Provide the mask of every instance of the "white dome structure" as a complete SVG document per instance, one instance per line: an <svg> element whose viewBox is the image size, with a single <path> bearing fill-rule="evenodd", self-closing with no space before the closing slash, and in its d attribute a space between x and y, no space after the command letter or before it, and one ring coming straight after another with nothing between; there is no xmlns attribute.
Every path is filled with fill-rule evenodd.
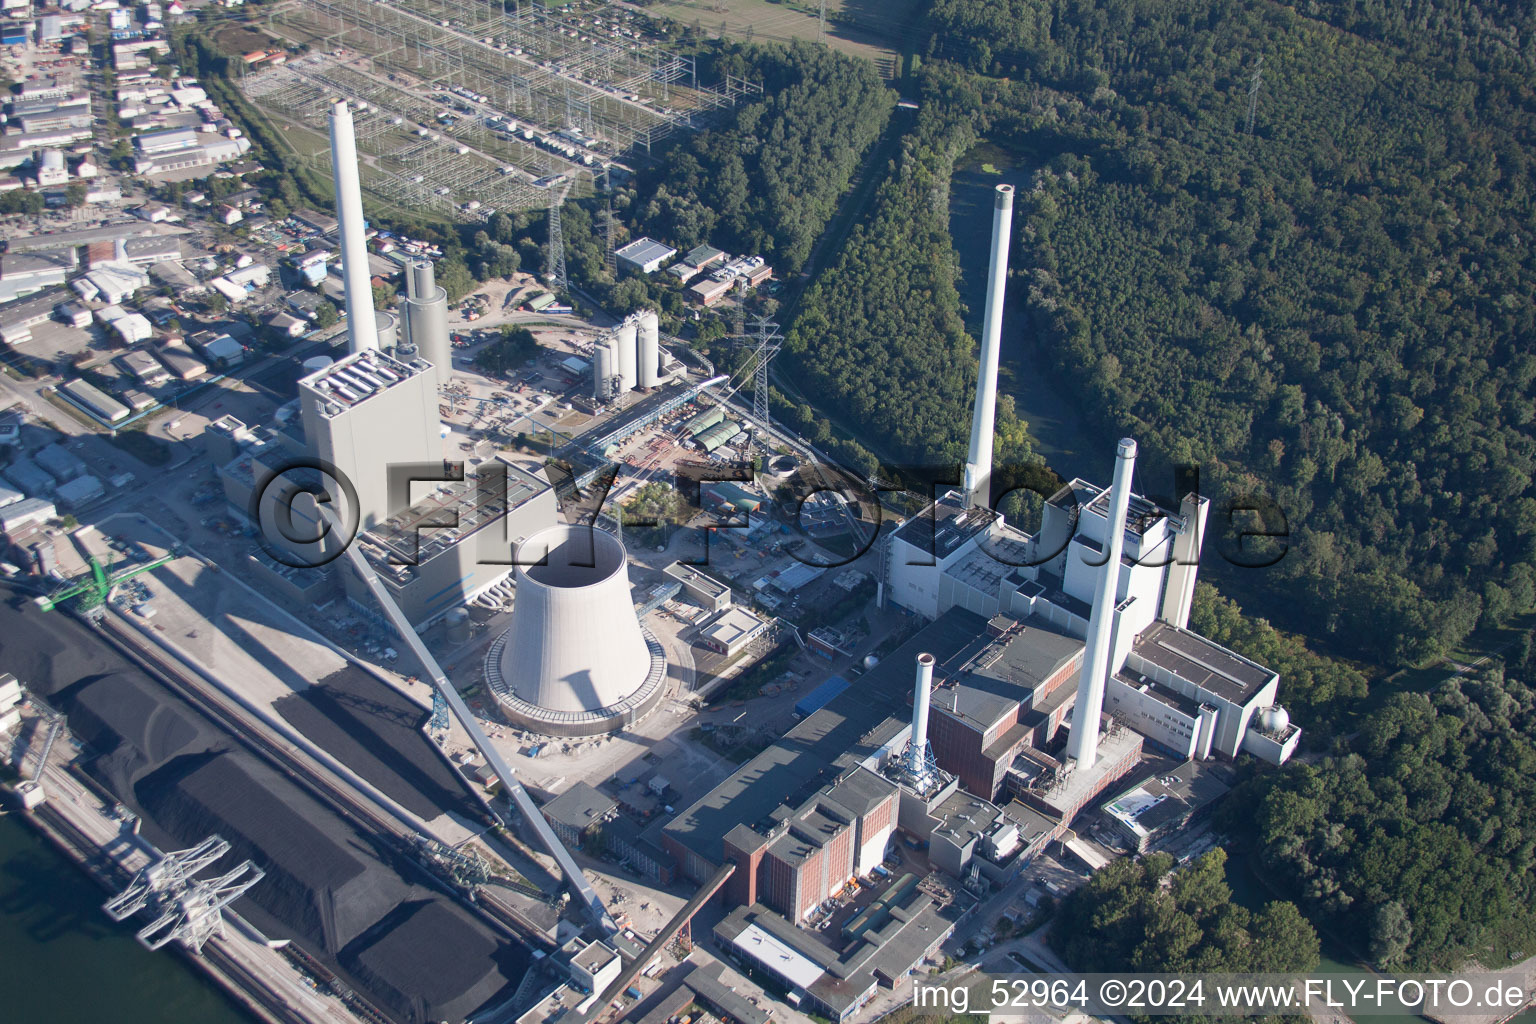
<svg viewBox="0 0 1536 1024"><path fill-rule="evenodd" d="M666 664L660 643L641 626L632 601L624 546L615 536L591 527L560 525L537 532L518 546L512 626L493 643L486 660L486 679L510 724L547 735L580 736L612 732L641 721L659 702L664 692Z"/></svg>
<svg viewBox="0 0 1536 1024"><path fill-rule="evenodd" d="M1263 730L1270 733L1283 733L1289 725L1290 721L1288 712L1284 707L1277 705L1264 709L1260 714L1260 725Z"/></svg>

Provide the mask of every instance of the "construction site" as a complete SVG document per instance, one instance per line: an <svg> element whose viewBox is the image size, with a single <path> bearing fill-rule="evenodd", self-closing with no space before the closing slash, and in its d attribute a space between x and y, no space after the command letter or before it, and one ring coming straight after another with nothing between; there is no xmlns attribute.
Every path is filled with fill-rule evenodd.
<svg viewBox="0 0 1536 1024"><path fill-rule="evenodd" d="M648 157L653 147L674 134L709 125L761 86L729 75L720 83L700 83L693 58L673 52L648 30L648 18L604 1L551 7L524 3L514 13L476 0L308 0L274 9L264 26L273 36L312 48L305 56L243 75L244 95L278 123L298 129L287 137L300 152L323 161L326 114L336 96L354 101L363 182L370 191L394 203L462 219L480 219L497 210L545 207L560 200L581 181Z"/></svg>

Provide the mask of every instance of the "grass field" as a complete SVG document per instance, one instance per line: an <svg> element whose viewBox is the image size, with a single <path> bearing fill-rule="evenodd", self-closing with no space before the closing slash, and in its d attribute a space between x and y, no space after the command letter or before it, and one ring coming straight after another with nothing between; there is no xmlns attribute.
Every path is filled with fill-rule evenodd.
<svg viewBox="0 0 1536 1024"><path fill-rule="evenodd" d="M646 7L648 13L668 17L684 25L697 24L712 35L719 34L722 24L726 34L734 38L787 42L793 39L815 41L819 36L818 3L807 0L664 0ZM899 58L910 26L921 14L925 4L920 0L827 0L827 42L841 51L874 61L886 78L894 77L900 72Z"/></svg>

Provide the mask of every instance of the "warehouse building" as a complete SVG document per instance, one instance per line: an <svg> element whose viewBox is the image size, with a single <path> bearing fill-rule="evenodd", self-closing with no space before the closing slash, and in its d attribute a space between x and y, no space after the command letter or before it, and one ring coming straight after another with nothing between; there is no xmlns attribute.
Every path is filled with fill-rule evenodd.
<svg viewBox="0 0 1536 1024"><path fill-rule="evenodd" d="M690 598L711 614L721 612L732 605L732 592L729 586L709 576L693 566L675 562L663 570L666 576L679 582Z"/></svg>
<svg viewBox="0 0 1536 1024"><path fill-rule="evenodd" d="M882 990L891 990L936 952L954 929L954 918L928 893L915 889L905 903L890 908L883 924L844 946L836 948L815 932L797 928L762 905L736 907L714 930L715 942L731 960L752 971L765 973L788 991L789 1002L803 1011L841 1022L853 1016Z"/></svg>
<svg viewBox="0 0 1536 1024"><path fill-rule="evenodd" d="M701 629L699 634L701 642L707 647L727 657L734 657L766 632L769 624L744 608L729 607Z"/></svg>
<svg viewBox="0 0 1536 1024"><path fill-rule="evenodd" d="M647 237L642 237L616 250L615 257L620 270L649 275L659 269L663 263L676 255L677 250Z"/></svg>
<svg viewBox="0 0 1536 1024"><path fill-rule="evenodd" d="M585 782L578 781L565 791L542 806L540 811L562 842L572 849L580 849L608 822L616 816L618 811L617 802Z"/></svg>

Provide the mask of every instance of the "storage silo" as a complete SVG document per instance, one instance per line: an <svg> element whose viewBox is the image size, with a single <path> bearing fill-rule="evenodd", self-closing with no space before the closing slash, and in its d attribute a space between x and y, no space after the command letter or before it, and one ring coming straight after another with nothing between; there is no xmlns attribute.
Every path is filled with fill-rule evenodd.
<svg viewBox="0 0 1536 1024"><path fill-rule="evenodd" d="M638 385L643 388L653 388L658 385L660 376L659 317L654 310L644 310L638 316Z"/></svg>
<svg viewBox="0 0 1536 1024"><path fill-rule="evenodd" d="M637 384L637 341L638 327L635 317L629 317L617 328L618 352L618 372L621 379L620 390L627 391L633 389Z"/></svg>
<svg viewBox="0 0 1536 1024"><path fill-rule="evenodd" d="M537 532L516 547L517 583L512 626L493 643L486 660L486 680L509 724L548 735L573 736L606 734L637 723L658 704L665 690L666 664L660 643L640 625L632 600L624 546L615 536L593 527L562 524Z"/></svg>
<svg viewBox="0 0 1536 1024"><path fill-rule="evenodd" d="M617 373L617 353L606 343L595 346L593 362L594 380L593 397L598 400L609 400L612 396L612 379Z"/></svg>
<svg viewBox="0 0 1536 1024"><path fill-rule="evenodd" d="M395 349L399 334L399 318L392 312L377 309L374 314L378 347L387 350Z"/></svg>
<svg viewBox="0 0 1536 1024"><path fill-rule="evenodd" d="M466 644L471 638L470 612L466 609L461 607L451 609L446 617L447 641L456 646Z"/></svg>

